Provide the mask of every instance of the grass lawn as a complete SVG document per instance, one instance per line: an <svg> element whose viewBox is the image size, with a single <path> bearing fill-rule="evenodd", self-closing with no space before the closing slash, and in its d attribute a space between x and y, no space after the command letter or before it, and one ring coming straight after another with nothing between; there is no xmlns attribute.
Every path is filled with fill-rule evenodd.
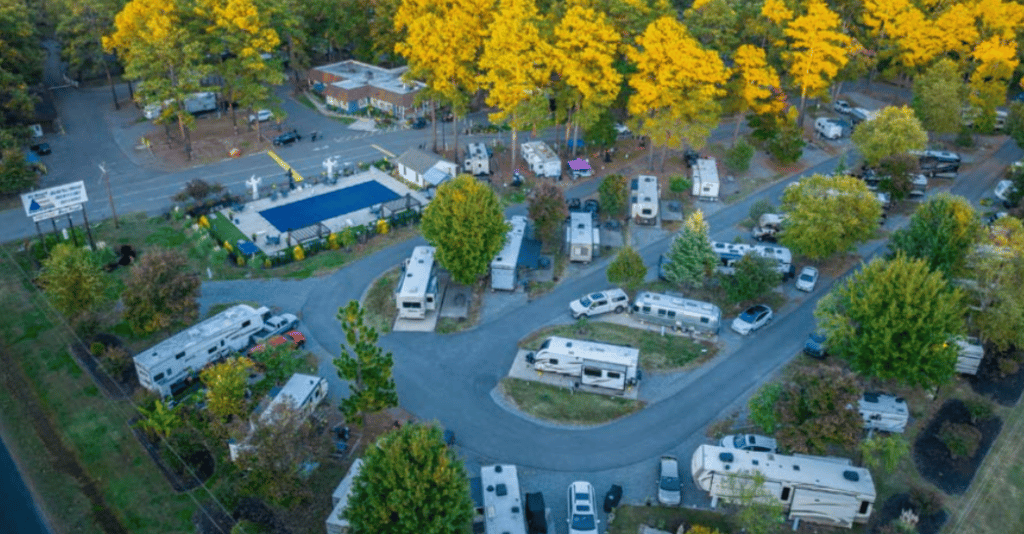
<svg viewBox="0 0 1024 534"><path fill-rule="evenodd" d="M231 220L219 213L214 212L208 216L208 220L211 224L211 228L221 237L221 239L230 243L233 248L239 240L251 241L251 236L245 236L235 225Z"/></svg>
<svg viewBox="0 0 1024 534"><path fill-rule="evenodd" d="M679 526L684 522L691 526L700 525L717 529L724 533L733 532L733 527L727 516L713 512L675 507L649 506L634 506L624 505L614 510L614 518L609 520L607 534L636 534L640 525L644 525L674 533Z"/></svg>
<svg viewBox="0 0 1024 534"><path fill-rule="evenodd" d="M602 322L580 321L574 324L553 326L539 330L520 342L520 347L532 350L537 350L543 340L551 336L567 337L620 345L634 346L640 350L642 369L646 371L663 371L676 370L696 361L705 361L717 354L717 346L711 343L673 335L662 336L654 332L636 329L621 325Z"/></svg>
<svg viewBox="0 0 1024 534"><path fill-rule="evenodd" d="M389 333L396 319L398 310L395 304L394 294L401 271L401 267L396 267L389 270L377 278L367 293L362 305L365 311L365 319L367 324L376 328L379 333Z"/></svg>
<svg viewBox="0 0 1024 534"><path fill-rule="evenodd" d="M531 381L513 378L506 378L500 383L505 394L522 411L539 418L562 423L577 424L602 424L640 410L644 407L644 402L578 391L574 393L568 389Z"/></svg>

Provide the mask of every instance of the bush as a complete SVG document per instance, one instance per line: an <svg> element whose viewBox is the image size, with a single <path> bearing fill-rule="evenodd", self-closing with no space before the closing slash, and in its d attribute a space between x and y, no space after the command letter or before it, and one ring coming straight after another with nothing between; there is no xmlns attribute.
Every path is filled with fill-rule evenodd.
<svg viewBox="0 0 1024 534"><path fill-rule="evenodd" d="M293 249L293 256L296 261L300 261L305 259L305 254L303 249L301 245L296 245Z"/></svg>
<svg viewBox="0 0 1024 534"><path fill-rule="evenodd" d="M972 425L959 423L944 422L939 431L938 436L941 441L946 445L954 459L959 458L969 458L974 456L980 444L982 436L981 432Z"/></svg>
<svg viewBox="0 0 1024 534"><path fill-rule="evenodd" d="M90 352L94 357L98 357L102 355L106 347L103 343L97 342L93 342L90 346Z"/></svg>
<svg viewBox="0 0 1024 534"><path fill-rule="evenodd" d="M109 373L115 377L121 377L128 369L134 365L133 359L127 350L121 347L112 346L106 348L102 353L101 361L103 366Z"/></svg>
<svg viewBox="0 0 1024 534"><path fill-rule="evenodd" d="M1003 378L1015 374L1019 371L1019 364L1014 360L1007 358L1000 358L998 361L998 365L1000 377Z"/></svg>
<svg viewBox="0 0 1024 534"><path fill-rule="evenodd" d="M692 183L686 176L674 176L669 178L669 188L673 193L684 194L691 189Z"/></svg>
<svg viewBox="0 0 1024 534"><path fill-rule="evenodd" d="M759 427L767 434L774 434L778 426L778 418L775 411L775 405L778 401L782 393L782 385L777 383L769 383L762 387L748 402L749 414L750 421Z"/></svg>
<svg viewBox="0 0 1024 534"><path fill-rule="evenodd" d="M943 497L939 493L925 488L917 487L912 487L909 491L909 496L911 504L917 508L919 515L926 516L940 512L944 507Z"/></svg>
<svg viewBox="0 0 1024 534"><path fill-rule="evenodd" d="M762 215L769 213L776 213L776 208L768 199L760 199L751 205L749 211L749 215L755 225L756 225Z"/></svg>
<svg viewBox="0 0 1024 534"><path fill-rule="evenodd" d="M964 403L971 416L972 422L976 423L990 419L993 415L993 408L991 403L981 399L975 400L973 399L964 401Z"/></svg>
<svg viewBox="0 0 1024 534"><path fill-rule="evenodd" d="M970 129L964 126L958 133L956 137L955 142L956 146L963 148L971 148L974 144L974 138L972 133Z"/></svg>
<svg viewBox="0 0 1024 534"><path fill-rule="evenodd" d="M724 160L727 167L734 172L743 173L749 170L751 160L754 154L754 147L749 144L745 140L741 139L731 148L726 152Z"/></svg>

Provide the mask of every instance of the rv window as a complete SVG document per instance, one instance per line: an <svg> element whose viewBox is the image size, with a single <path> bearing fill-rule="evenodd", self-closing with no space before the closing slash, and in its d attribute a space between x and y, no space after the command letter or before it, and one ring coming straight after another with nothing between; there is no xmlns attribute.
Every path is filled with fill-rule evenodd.
<svg viewBox="0 0 1024 534"><path fill-rule="evenodd" d="M871 504L870 502L866 501L862 501L860 507L859 514L864 515L862 514L867 514L870 508Z"/></svg>
<svg viewBox="0 0 1024 534"><path fill-rule="evenodd" d="M433 301L433 297L429 296L425 298L428 303L432 303Z"/></svg>
<svg viewBox="0 0 1024 534"><path fill-rule="evenodd" d="M642 310L644 312L642 313L648 314L651 312L651 308L649 305L645 305Z"/></svg>
<svg viewBox="0 0 1024 534"><path fill-rule="evenodd" d="M620 373L616 372L611 372L610 370L607 374L607 378L613 379L617 379L621 378L621 377Z"/></svg>
<svg viewBox="0 0 1024 534"><path fill-rule="evenodd" d="M540 350L543 350L548 349L551 341L550 337L549 339L545 340L540 347Z"/></svg>
<svg viewBox="0 0 1024 534"><path fill-rule="evenodd" d="M223 346L225 345L225 341L223 339L220 341L220 345Z"/></svg>
<svg viewBox="0 0 1024 534"><path fill-rule="evenodd" d="M643 215L651 215L651 210L649 209L643 209L642 212Z"/></svg>
<svg viewBox="0 0 1024 534"><path fill-rule="evenodd" d="M703 317L700 319L701 323L708 323L709 321L709 319L705 317Z"/></svg>
<svg viewBox="0 0 1024 534"><path fill-rule="evenodd" d="M787 487L783 487L781 495L780 500L785 501L789 499L791 488Z"/></svg>
<svg viewBox="0 0 1024 534"><path fill-rule="evenodd" d="M664 317L666 314L666 310L662 309L659 309L657 315L660 317Z"/></svg>
<svg viewBox="0 0 1024 534"><path fill-rule="evenodd" d="M408 309L417 309L421 307L420 303L416 302L403 302L401 307Z"/></svg>
<svg viewBox="0 0 1024 534"><path fill-rule="evenodd" d="M208 350L208 354L212 354L216 352L217 348L217 346L213 346Z"/></svg>
<svg viewBox="0 0 1024 534"><path fill-rule="evenodd" d="M667 315L669 318L673 318L676 316L676 312L674 311L669 311L668 310Z"/></svg>
<svg viewBox="0 0 1024 534"><path fill-rule="evenodd" d="M248 321L243 322L242 327L243 328L250 326L251 322L251 320L246 320Z"/></svg>
<svg viewBox="0 0 1024 534"><path fill-rule="evenodd" d="M548 361L550 365L557 365L559 364L559 360L556 358L550 358Z"/></svg>
<svg viewBox="0 0 1024 534"><path fill-rule="evenodd" d="M584 376L597 377L601 377L602 373L600 369L592 368L588 367L583 369Z"/></svg>
<svg viewBox="0 0 1024 534"><path fill-rule="evenodd" d="M164 379L164 375L163 373L159 373L161 374L157 374L154 378L154 382L155 381L159 382L163 377Z"/></svg>
<svg viewBox="0 0 1024 534"><path fill-rule="evenodd" d="M180 359L184 357L186 353L185 352L181 352L175 355L175 359Z"/></svg>

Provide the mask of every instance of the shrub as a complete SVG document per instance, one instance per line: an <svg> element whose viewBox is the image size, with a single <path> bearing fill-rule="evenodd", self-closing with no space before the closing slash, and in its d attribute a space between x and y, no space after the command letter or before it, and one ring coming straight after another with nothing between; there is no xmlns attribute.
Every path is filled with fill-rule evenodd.
<svg viewBox="0 0 1024 534"><path fill-rule="evenodd" d="M328 238L329 246L331 250L336 250L340 248L339 242L339 238L337 233L331 233Z"/></svg>
<svg viewBox="0 0 1024 534"><path fill-rule="evenodd" d="M777 383L765 384L748 402L750 421L759 427L767 434L774 434L778 424L778 418L775 411L775 405L778 401L782 393L782 385Z"/></svg>
<svg viewBox="0 0 1024 534"><path fill-rule="evenodd" d="M1010 375L1016 374L1019 370L1019 364L1015 361L1011 359L1007 358L1000 358L998 361L998 365L1000 377L1004 378Z"/></svg>
<svg viewBox="0 0 1024 534"><path fill-rule="evenodd" d="M917 508L919 515L926 516L940 512L944 507L943 497L939 493L925 488L917 487L911 487L909 494L911 504Z"/></svg>
<svg viewBox="0 0 1024 534"><path fill-rule="evenodd" d="M876 434L860 443L859 447L862 454L865 466L876 470L880 469L890 472L894 471L902 459L909 454L909 445L903 435L891 435L885 436Z"/></svg>
<svg viewBox="0 0 1024 534"><path fill-rule="evenodd" d="M749 170L751 160L754 154L754 148L748 143L742 139L726 152L724 160L727 167L734 172L742 173Z"/></svg>
<svg viewBox="0 0 1024 534"><path fill-rule="evenodd" d="M112 376L119 377L132 366L134 365L133 359L127 350L121 347L113 346L106 348L102 354L102 365Z"/></svg>
<svg viewBox="0 0 1024 534"><path fill-rule="evenodd" d="M980 399L965 400L964 403L970 414L972 422L975 423L986 420L992 417L993 413L993 408L990 402Z"/></svg>
<svg viewBox="0 0 1024 534"><path fill-rule="evenodd" d="M208 229L210 228L210 224L208 220L205 215L201 215L199 219L198 224L203 227Z"/></svg>
<svg viewBox="0 0 1024 534"><path fill-rule="evenodd" d="M762 215L769 213L776 213L776 208L768 199L760 199L751 205L749 212L750 217L756 225Z"/></svg>
<svg viewBox="0 0 1024 534"><path fill-rule="evenodd" d="M955 144L959 147L964 148L968 148L974 146L974 140L973 135L970 129L964 126L958 133L955 140Z"/></svg>
<svg viewBox="0 0 1024 534"><path fill-rule="evenodd" d="M244 255L239 254L241 255L236 256L236 264L240 267L245 266L246 263Z"/></svg>
<svg viewBox="0 0 1024 534"><path fill-rule="evenodd" d="M93 342L90 346L90 352L94 357L98 357L103 354L106 347L103 343L97 342Z"/></svg>
<svg viewBox="0 0 1024 534"><path fill-rule="evenodd" d="M690 190L692 183L687 177L679 175L681 176L674 176L669 178L669 188L673 193L682 194Z"/></svg>
<svg viewBox="0 0 1024 534"><path fill-rule="evenodd" d="M270 268L274 265L269 257L264 259L263 266L265 268Z"/></svg>
<svg viewBox="0 0 1024 534"><path fill-rule="evenodd" d="M296 245L293 250L293 256L296 261L300 261L304 259L305 255L304 251L301 245Z"/></svg>
<svg viewBox="0 0 1024 534"><path fill-rule="evenodd" d="M973 457L979 447L982 436L980 431L972 425L968 424L945 422L941 427L938 434L939 439L946 445L954 459L959 458L968 458Z"/></svg>

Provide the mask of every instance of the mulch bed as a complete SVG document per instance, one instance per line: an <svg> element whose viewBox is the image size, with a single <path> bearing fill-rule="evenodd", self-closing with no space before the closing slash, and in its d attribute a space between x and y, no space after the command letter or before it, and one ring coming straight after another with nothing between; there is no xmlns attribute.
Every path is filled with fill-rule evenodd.
<svg viewBox="0 0 1024 534"><path fill-rule="evenodd" d="M982 436L977 450L971 458L953 458L948 448L937 436L944 422L971 424L970 412L960 399L949 399L940 409L924 431L919 436L914 444L913 454L916 467L921 476L949 495L961 495L967 490L982 461L1001 430L1002 422L997 416L974 424Z"/></svg>
<svg viewBox="0 0 1024 534"><path fill-rule="evenodd" d="M921 534L937 534L948 519L949 515L947 511L943 510L927 515L920 515L920 506L913 502L910 494L904 493L889 497L881 507L877 507L873 518L871 532L878 532L880 528L897 520L905 509L913 510L920 517L915 531Z"/></svg>
<svg viewBox="0 0 1024 534"><path fill-rule="evenodd" d="M235 518L239 520L243 519L269 526L273 534L290 534L290 530L285 525L284 521L280 518L260 499L251 497L243 497L239 502L234 512Z"/></svg>
<svg viewBox="0 0 1024 534"><path fill-rule="evenodd" d="M230 532L235 524L235 520L216 503L209 501L204 501L192 516L192 520L198 534L224 534Z"/></svg>
<svg viewBox="0 0 1024 534"><path fill-rule="evenodd" d="M989 397L1002 406L1015 406L1019 401L1024 390L1024 365L1021 365L1016 373L1004 377L1000 376L998 364L1000 357L1012 357L1009 355L997 354L991 346L986 346L987 355L982 361L976 376L969 377L968 381L975 392Z"/></svg>

